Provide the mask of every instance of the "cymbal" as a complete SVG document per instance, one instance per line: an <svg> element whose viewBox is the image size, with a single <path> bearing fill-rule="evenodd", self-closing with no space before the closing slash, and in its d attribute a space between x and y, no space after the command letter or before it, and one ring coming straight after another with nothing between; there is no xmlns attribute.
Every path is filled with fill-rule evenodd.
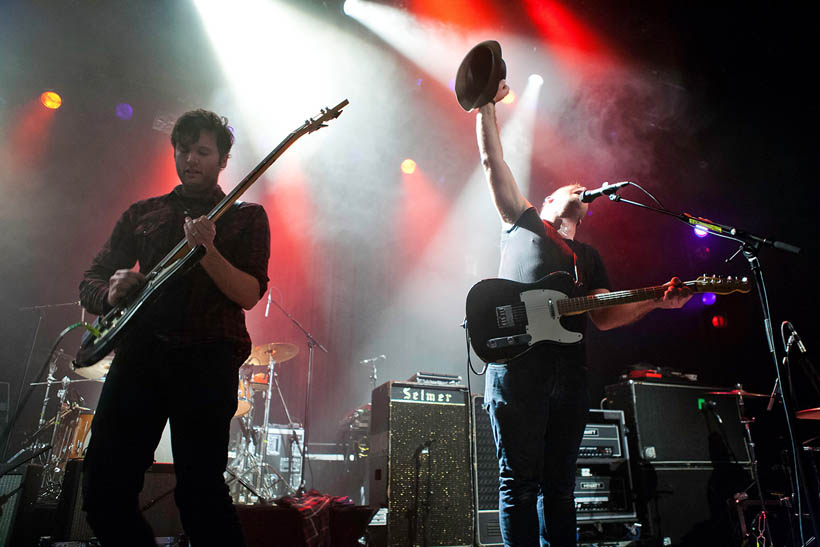
<svg viewBox="0 0 820 547"><path fill-rule="evenodd" d="M114 353L112 352L93 365L87 367L73 368L74 373L87 379L100 379L107 375L114 357Z"/></svg>
<svg viewBox="0 0 820 547"><path fill-rule="evenodd" d="M820 407L815 408L807 409L796 412L795 416L799 419L810 420L820 420Z"/></svg>
<svg viewBox="0 0 820 547"><path fill-rule="evenodd" d="M745 390L734 389L730 391L719 391L707 392L707 394L718 395L744 396L745 397L769 397L769 395L749 392Z"/></svg>
<svg viewBox="0 0 820 547"><path fill-rule="evenodd" d="M281 363L294 357L299 353L299 349L296 345L289 343L268 343L254 348L244 365L268 366L270 359L277 363Z"/></svg>

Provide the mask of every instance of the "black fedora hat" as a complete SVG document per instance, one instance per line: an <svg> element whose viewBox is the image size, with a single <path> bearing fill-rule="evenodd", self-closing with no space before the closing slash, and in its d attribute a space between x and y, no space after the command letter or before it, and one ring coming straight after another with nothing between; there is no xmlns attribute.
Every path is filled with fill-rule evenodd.
<svg viewBox="0 0 820 547"><path fill-rule="evenodd" d="M501 46L497 41L489 40L480 43L471 49L463 59L458 69L455 82L455 90L459 104L464 110L469 111L488 103L493 99L497 91L499 81L506 78L506 65L502 57Z"/></svg>

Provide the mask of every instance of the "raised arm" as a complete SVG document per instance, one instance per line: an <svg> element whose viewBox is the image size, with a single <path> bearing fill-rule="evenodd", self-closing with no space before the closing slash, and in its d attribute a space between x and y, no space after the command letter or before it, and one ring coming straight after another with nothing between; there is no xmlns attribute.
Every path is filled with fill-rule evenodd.
<svg viewBox="0 0 820 547"><path fill-rule="evenodd" d="M494 203L501 219L508 224L512 224L516 222L522 213L532 205L522 194L507 163L504 159L497 123L494 103L504 98L510 92L505 80L501 80L494 100L478 109L476 129L478 146L484 171Z"/></svg>

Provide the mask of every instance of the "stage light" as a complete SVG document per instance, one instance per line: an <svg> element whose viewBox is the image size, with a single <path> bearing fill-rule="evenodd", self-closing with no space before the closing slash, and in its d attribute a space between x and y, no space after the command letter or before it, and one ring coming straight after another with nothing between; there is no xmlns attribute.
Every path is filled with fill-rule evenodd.
<svg viewBox="0 0 820 547"><path fill-rule="evenodd" d="M537 74L533 74L529 76L528 81L534 85L543 85L544 81L543 77Z"/></svg>
<svg viewBox="0 0 820 547"><path fill-rule="evenodd" d="M501 102L505 104L511 104L515 101L516 95L511 89L508 94L499 102Z"/></svg>
<svg viewBox="0 0 820 547"><path fill-rule="evenodd" d="M343 11L347 16L351 17L355 17L361 10L362 0L346 0L343 4Z"/></svg>
<svg viewBox="0 0 820 547"><path fill-rule="evenodd" d="M703 293L701 300L704 305L709 306L715 303L716 301L716 295L715 293L707 292L708 293Z"/></svg>
<svg viewBox="0 0 820 547"><path fill-rule="evenodd" d="M716 315L712 317L712 327L720 329L727 327L727 321L725 317L721 315Z"/></svg>
<svg viewBox="0 0 820 547"><path fill-rule="evenodd" d="M125 120L129 120L133 115L133 109L131 105L127 103L119 103L116 107L115 111L118 118Z"/></svg>
<svg viewBox="0 0 820 547"><path fill-rule="evenodd" d="M415 172L417 166L414 160L408 158L401 162L401 171L409 176Z"/></svg>
<svg viewBox="0 0 820 547"><path fill-rule="evenodd" d="M695 226L697 227L694 227L694 232L696 236L702 238L707 236L708 234L708 230L699 226Z"/></svg>
<svg viewBox="0 0 820 547"><path fill-rule="evenodd" d="M53 91L47 91L42 93L40 99L42 104L47 108L55 110L59 108L62 104L62 100L61 96L57 93Z"/></svg>

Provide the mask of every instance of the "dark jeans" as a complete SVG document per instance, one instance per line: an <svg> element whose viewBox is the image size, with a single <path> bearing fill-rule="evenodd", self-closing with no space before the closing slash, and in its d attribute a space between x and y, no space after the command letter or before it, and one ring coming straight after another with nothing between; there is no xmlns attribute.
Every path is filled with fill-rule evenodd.
<svg viewBox="0 0 820 547"><path fill-rule="evenodd" d="M154 546L154 534L138 509L138 495L143 486L144 473L153 462L154 452L168 418L170 423L176 480L175 498L184 528L194 547L245 545L239 521L223 477L227 462L230 421L236 409L238 376L234 347L227 343L209 343L191 347L171 348L159 342L146 343L130 345L119 352L105 381L93 422L91 438L84 465L83 497L89 523L104 546Z"/></svg>
<svg viewBox="0 0 820 547"><path fill-rule="evenodd" d="M487 372L485 398L493 429L499 463L499 506L501 531L506 547L532 547L540 545L563 547L576 545L576 525L574 499L575 465L588 414L589 400L585 368L575 359L568 359L559 355L548 360L531 358L508 365L490 364Z"/></svg>

